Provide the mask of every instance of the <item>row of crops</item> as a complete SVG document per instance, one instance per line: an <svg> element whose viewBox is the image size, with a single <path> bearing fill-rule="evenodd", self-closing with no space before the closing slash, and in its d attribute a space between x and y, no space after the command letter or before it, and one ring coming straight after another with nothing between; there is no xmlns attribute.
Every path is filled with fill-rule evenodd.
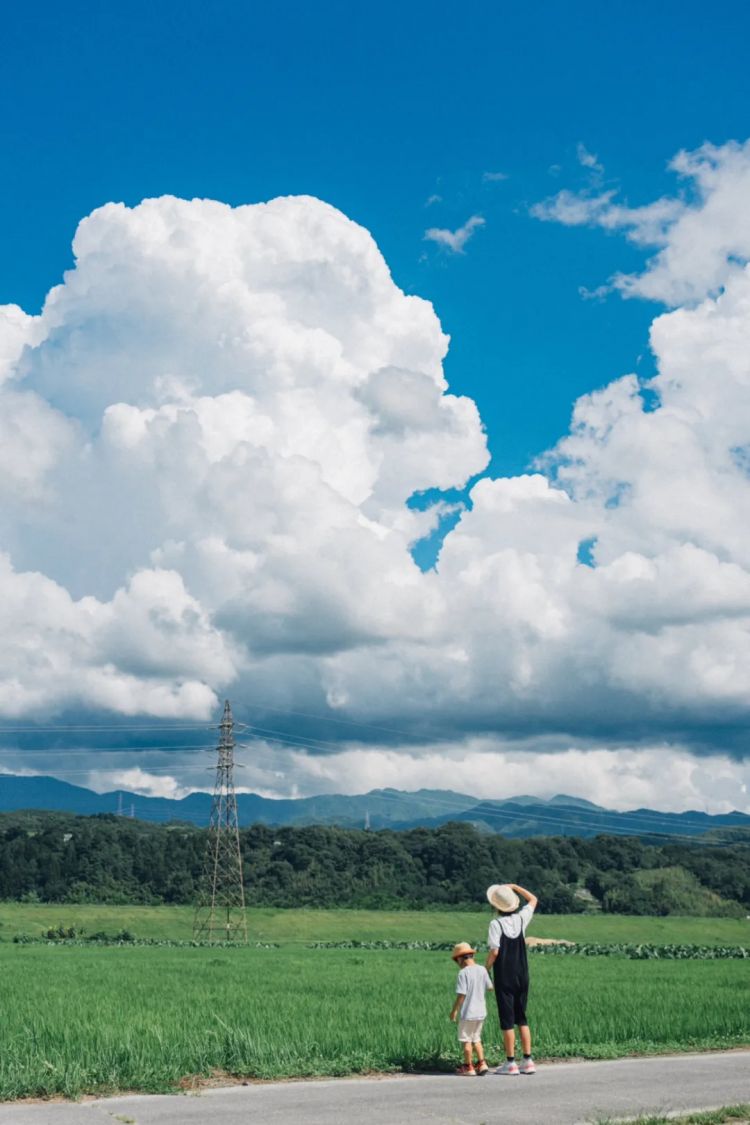
<svg viewBox="0 0 750 1125"><path fill-rule="evenodd" d="M738 945L710 946L694 944L618 943L591 943L553 942L529 945L529 953L536 957L619 957L634 960L707 960L750 959L750 948ZM184 948L234 948L277 949L282 946L277 942L251 942L246 946L236 942L216 942L159 938L140 938L126 929L112 934L100 931L89 934L71 927L56 927L36 936L20 933L12 939L17 945L116 946ZM397 951L449 952L454 948L452 942L420 940L350 940L303 942L303 948L317 950ZM481 943L475 943L475 948L481 948Z"/></svg>
<svg viewBox="0 0 750 1125"><path fill-rule="evenodd" d="M742 946L706 946L690 944L670 945L619 943L554 943L554 944L529 945L528 952L536 956L570 956L574 957L617 956L637 960L659 959L682 960L750 959L750 949ZM328 941L312 943L310 947L319 949L394 950L416 950L448 952L453 949L453 943L420 941ZM475 943L478 949L482 943Z"/></svg>

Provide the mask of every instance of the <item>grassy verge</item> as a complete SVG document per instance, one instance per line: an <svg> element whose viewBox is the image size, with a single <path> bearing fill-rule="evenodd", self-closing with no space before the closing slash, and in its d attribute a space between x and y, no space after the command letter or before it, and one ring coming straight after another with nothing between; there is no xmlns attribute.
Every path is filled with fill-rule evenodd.
<svg viewBox="0 0 750 1125"><path fill-rule="evenodd" d="M187 1075L223 1074L264 1078L450 1068L457 1060L456 1031L448 1019L456 973L446 953L301 950L126 948L66 948L3 945L0 954L0 1099L130 1089L158 1091L176 1087ZM616 958L558 958L533 962L530 1011L537 1057L613 1058L624 1054L734 1047L750 1043L750 983L745 962L634 962ZM486 1024L485 1043L491 1062L500 1060L500 1036L494 1011Z"/></svg>
<svg viewBox="0 0 750 1125"><path fill-rule="evenodd" d="M490 915L489 908L485 911L388 912L359 910L285 910L254 908L248 910L248 923L251 940L291 943L321 940L426 940L439 941L476 940L485 937ZM743 919L684 917L637 917L610 915L539 915L534 921L529 934L584 942L722 945L750 945L750 922ZM191 939L193 912L189 906L118 906L0 903L0 908L0 938L9 941L19 931L38 937L42 930L60 925L82 927L88 932L130 930L139 937Z"/></svg>
<svg viewBox="0 0 750 1125"><path fill-rule="evenodd" d="M750 1121L750 1104L745 1103L739 1105L723 1107L713 1110L691 1113L686 1115L667 1117L658 1115L626 1119L629 1125L730 1125L747 1125ZM604 1119L597 1122L596 1125L616 1125L616 1120L610 1119Z"/></svg>

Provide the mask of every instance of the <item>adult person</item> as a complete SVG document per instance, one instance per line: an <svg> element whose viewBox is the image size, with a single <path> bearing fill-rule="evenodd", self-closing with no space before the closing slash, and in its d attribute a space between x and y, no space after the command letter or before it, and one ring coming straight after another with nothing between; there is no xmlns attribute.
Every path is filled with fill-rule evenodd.
<svg viewBox="0 0 750 1125"><path fill-rule="evenodd" d="M495 992L506 1057L505 1062L494 1072L503 1075L530 1075L536 1073L532 1056L531 1035L526 1013L529 985L529 975L525 936L526 929L533 916L538 900L535 895L517 884L495 885L487 889L487 899L496 910L489 927L488 942L489 950L486 961L486 970L493 969ZM515 1060L515 1025L519 1028L523 1057L520 1068ZM519 895L527 901L521 909Z"/></svg>

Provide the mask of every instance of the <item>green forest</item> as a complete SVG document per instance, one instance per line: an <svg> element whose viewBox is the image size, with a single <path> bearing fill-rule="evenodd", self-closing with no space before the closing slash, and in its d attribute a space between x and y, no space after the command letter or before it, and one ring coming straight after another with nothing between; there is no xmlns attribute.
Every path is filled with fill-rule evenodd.
<svg viewBox="0 0 750 1125"><path fill-rule="evenodd" d="M450 823L436 829L364 831L320 826L279 828L256 825L240 831L248 905L279 907L349 907L393 910L485 907L485 888L495 881L519 882L540 896L539 911L555 914L591 911L648 915L688 914L744 917L750 909L750 840L732 839L684 843L673 840L657 843L630 837L601 836L591 839L548 837L514 840L478 832L466 823ZM207 832L185 823L157 825L109 814L91 816L30 812L0 815L0 900L50 903L185 904L193 902L202 868Z"/></svg>

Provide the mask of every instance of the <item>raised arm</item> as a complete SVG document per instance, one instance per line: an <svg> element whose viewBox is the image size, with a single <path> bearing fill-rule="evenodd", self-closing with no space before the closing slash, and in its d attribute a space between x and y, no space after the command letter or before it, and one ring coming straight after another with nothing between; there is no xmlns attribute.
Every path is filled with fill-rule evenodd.
<svg viewBox="0 0 750 1125"><path fill-rule="evenodd" d="M513 891L520 895L535 909L538 903L538 900L537 896L519 885L510 883L509 885Z"/></svg>

